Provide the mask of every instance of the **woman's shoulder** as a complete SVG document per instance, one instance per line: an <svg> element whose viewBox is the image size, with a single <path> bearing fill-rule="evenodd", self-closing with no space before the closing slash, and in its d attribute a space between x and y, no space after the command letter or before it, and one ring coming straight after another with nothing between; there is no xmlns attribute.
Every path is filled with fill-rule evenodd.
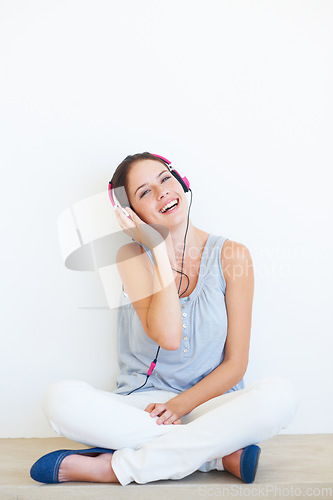
<svg viewBox="0 0 333 500"><path fill-rule="evenodd" d="M146 248L141 245L138 242L134 241L133 242L127 243L121 246L118 250L116 256L116 262L118 265L123 262L127 261L136 257L140 257L140 262L145 261L148 263L151 261L147 253Z"/></svg>
<svg viewBox="0 0 333 500"><path fill-rule="evenodd" d="M117 262L125 260L126 258L130 258L136 256L140 254L140 245L136 242L130 242L132 243L127 243L119 247L119 248L116 255Z"/></svg>
<svg viewBox="0 0 333 500"><path fill-rule="evenodd" d="M227 239L225 239L222 249L222 253L225 258L237 260L242 259L247 257L250 253L249 249L243 244L242 243Z"/></svg>
<svg viewBox="0 0 333 500"><path fill-rule="evenodd" d="M232 240L226 239L223 244L221 252L221 264L223 273L225 277L226 281L228 281L228 278L234 278L237 274L242 275L244 271L248 270L248 269L253 267L251 254L247 246L241 243Z"/></svg>
<svg viewBox="0 0 333 500"><path fill-rule="evenodd" d="M202 239L204 245L207 241L209 237L213 237L213 245L217 245L222 246L221 253L221 260L227 260L229 264L233 262L237 264L251 257L249 249L243 244L229 239L223 236L211 233L208 233L202 230L198 230L198 233Z"/></svg>

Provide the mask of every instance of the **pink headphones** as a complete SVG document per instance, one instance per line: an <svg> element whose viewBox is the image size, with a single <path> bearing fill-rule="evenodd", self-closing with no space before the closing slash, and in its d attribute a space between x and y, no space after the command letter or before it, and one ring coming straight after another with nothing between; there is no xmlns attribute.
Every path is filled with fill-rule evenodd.
<svg viewBox="0 0 333 500"><path fill-rule="evenodd" d="M166 165L170 171L173 176L177 179L183 188L183 189L185 193L189 191L190 185L189 181L186 176L182 174L177 172L171 165L171 162L165 158L159 155L154 154L150 154L153 156L162 160ZM114 193L114 190L110 180L108 187L108 191L110 200L113 206L117 205L121 207L121 206L116 197Z"/></svg>

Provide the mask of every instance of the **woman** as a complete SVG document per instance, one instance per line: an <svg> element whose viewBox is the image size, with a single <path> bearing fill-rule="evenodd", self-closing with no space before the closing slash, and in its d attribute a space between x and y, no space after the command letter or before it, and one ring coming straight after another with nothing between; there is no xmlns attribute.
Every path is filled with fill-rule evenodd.
<svg viewBox="0 0 333 500"><path fill-rule="evenodd" d="M254 281L251 254L245 246L196 228L189 220L189 208L186 196L188 181L172 170L167 160L156 155L143 153L127 157L117 168L111 182L111 201L117 196L125 210L115 204L115 212L121 228L132 238L133 242L123 246L117 254L117 263L124 291L118 317L118 354L120 370L117 380L117 389L112 393L96 390L84 382L64 381L51 385L44 398L43 407L53 428L67 438L99 448L84 450L62 450L48 454L37 461L31 469L32 478L42 482L90 481L128 484L133 481L141 484L161 479L180 479L195 471L226 470L248 483L254 481L261 449L256 444L279 433L293 418L297 403L293 386L286 380L276 377L265 378L244 388L243 378L248 362Z"/></svg>

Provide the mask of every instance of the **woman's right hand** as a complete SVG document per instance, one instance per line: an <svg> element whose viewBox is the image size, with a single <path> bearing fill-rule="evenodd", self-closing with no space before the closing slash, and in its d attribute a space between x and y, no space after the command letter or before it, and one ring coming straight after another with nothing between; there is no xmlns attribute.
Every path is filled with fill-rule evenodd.
<svg viewBox="0 0 333 500"><path fill-rule="evenodd" d="M150 225L141 220L135 212L131 208L127 207L125 208L130 217L126 216L120 207L116 206L114 207L117 219L124 232L134 240L146 246L151 250L164 241L167 237L169 232L167 227L155 224Z"/></svg>

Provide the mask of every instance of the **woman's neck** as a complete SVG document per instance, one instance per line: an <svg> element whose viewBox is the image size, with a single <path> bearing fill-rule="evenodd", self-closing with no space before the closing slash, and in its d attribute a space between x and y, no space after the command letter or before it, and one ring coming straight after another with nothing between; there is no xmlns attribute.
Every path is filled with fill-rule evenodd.
<svg viewBox="0 0 333 500"><path fill-rule="evenodd" d="M186 237L184 257L184 263L187 259L194 260L201 256L203 246L209 234L200 230L192 225L190 220ZM169 232L169 234L165 241L168 254L171 265L179 265L182 260L184 245L184 241L186 230L186 225L184 226L178 226Z"/></svg>

